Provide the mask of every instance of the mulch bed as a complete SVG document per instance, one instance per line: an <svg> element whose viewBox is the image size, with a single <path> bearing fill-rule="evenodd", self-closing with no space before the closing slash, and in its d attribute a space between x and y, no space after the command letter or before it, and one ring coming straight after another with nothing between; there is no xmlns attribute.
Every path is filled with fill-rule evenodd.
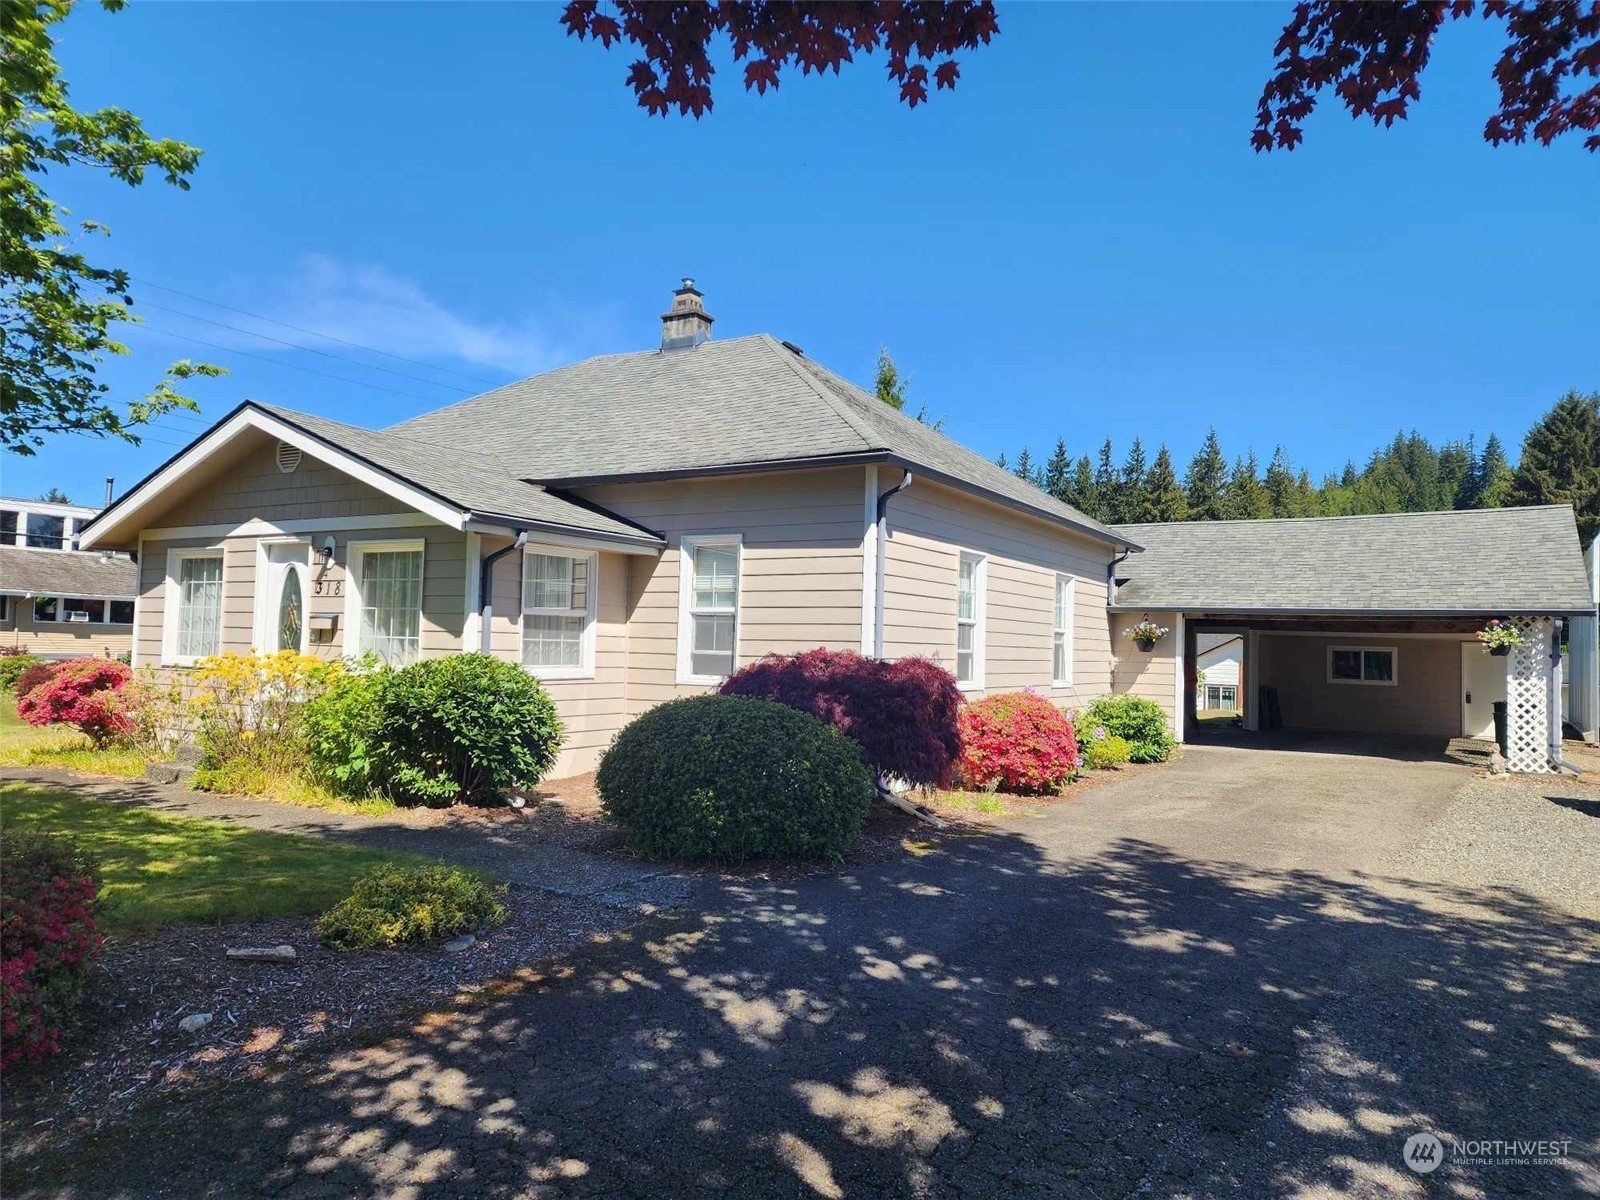
<svg viewBox="0 0 1600 1200"><path fill-rule="evenodd" d="M46 1139L93 1130L150 1097L205 1081L225 1081L260 1076L326 1041L377 1019L483 991L486 985L638 920L631 910L515 886L506 895L507 923L479 935L476 945L453 954L440 948L340 953L319 946L309 916L221 926L179 926L147 934L109 937L64 1052L36 1077L7 1077L3 1127L8 1157ZM285 944L295 947L297 961L283 965L229 960L225 948ZM212 1012L212 1021L196 1034L179 1031L184 1016Z"/></svg>

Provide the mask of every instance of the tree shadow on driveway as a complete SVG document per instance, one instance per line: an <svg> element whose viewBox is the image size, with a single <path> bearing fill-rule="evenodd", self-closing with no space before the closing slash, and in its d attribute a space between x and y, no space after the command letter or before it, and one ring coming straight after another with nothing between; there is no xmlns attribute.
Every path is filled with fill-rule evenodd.
<svg viewBox="0 0 1600 1200"><path fill-rule="evenodd" d="M702 885L695 913L658 919L523 981L520 989L427 1018L389 1038L255 1084L200 1090L174 1110L150 1108L78 1145L7 1164L6 1195L91 1196L731 1196L1522 1195L1600 1194L1600 995L1595 967L1600 928L1515 893L1193 862L1145 841L1122 840L1091 860L1050 862L1025 838L1005 832L948 842L916 860L781 886ZM1568 1138L1571 1151L1559 1165L1494 1167L1451 1161L1430 1177L1411 1174L1400 1159L1405 1136L1423 1129L1450 1138Z"/></svg>

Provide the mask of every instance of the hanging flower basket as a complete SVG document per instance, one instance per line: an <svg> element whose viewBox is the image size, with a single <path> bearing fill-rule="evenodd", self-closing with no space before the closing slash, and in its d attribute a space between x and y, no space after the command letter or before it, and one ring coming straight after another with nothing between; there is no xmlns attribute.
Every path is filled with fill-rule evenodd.
<svg viewBox="0 0 1600 1200"><path fill-rule="evenodd" d="M1141 652L1150 653L1159 642L1167 637L1170 631L1167 627L1158 626L1147 617L1127 631L1127 635Z"/></svg>
<svg viewBox="0 0 1600 1200"><path fill-rule="evenodd" d="M1491 619L1485 628L1477 632L1476 637L1488 650L1491 655L1499 657L1507 656L1513 648L1524 644L1524 639L1519 629L1515 626L1497 619Z"/></svg>

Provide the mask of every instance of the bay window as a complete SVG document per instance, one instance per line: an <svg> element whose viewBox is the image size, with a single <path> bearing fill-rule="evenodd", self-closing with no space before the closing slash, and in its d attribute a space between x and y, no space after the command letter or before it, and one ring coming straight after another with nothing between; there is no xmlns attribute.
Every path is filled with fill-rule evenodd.
<svg viewBox="0 0 1600 1200"><path fill-rule="evenodd" d="M522 664L542 678L585 677L593 675L593 627L598 579L597 556L529 546L524 554L522 586Z"/></svg>
<svg viewBox="0 0 1600 1200"><path fill-rule="evenodd" d="M736 665L739 583L741 548L737 535L685 537L682 541L680 571L680 616L678 670L678 682L717 683L732 673Z"/></svg>

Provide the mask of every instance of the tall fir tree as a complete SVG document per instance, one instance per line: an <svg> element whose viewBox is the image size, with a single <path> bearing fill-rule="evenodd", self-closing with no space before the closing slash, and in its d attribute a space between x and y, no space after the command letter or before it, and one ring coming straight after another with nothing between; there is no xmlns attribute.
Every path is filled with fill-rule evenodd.
<svg viewBox="0 0 1600 1200"><path fill-rule="evenodd" d="M1584 396L1575 390L1569 392L1529 430L1505 501L1510 505L1571 504L1576 515L1581 543L1587 548L1600 530L1600 392Z"/></svg>
<svg viewBox="0 0 1600 1200"><path fill-rule="evenodd" d="M1210 427L1201 448L1190 462L1184 483L1189 520L1217 520L1224 518L1224 495L1228 479L1228 467L1222 453L1215 428Z"/></svg>
<svg viewBox="0 0 1600 1200"><path fill-rule="evenodd" d="M1274 454L1267 468L1263 484L1267 498L1269 516L1284 518L1306 515L1296 509L1296 479L1285 448L1280 445L1275 448Z"/></svg>
<svg viewBox="0 0 1600 1200"><path fill-rule="evenodd" d="M1117 520L1120 509L1120 499L1121 481L1114 462L1114 450L1111 438L1107 437L1099 451L1094 474L1094 489L1098 511L1096 518L1106 524Z"/></svg>
<svg viewBox="0 0 1600 1200"><path fill-rule="evenodd" d="M1000 468L1006 470L1011 470L1006 452L1001 451L995 461L996 465Z"/></svg>
<svg viewBox="0 0 1600 1200"><path fill-rule="evenodd" d="M1253 448L1244 457L1237 459L1229 479L1224 498L1226 519L1256 519L1270 516L1270 504L1259 475L1259 463Z"/></svg>
<svg viewBox="0 0 1600 1200"><path fill-rule="evenodd" d="M1066 502L1071 480L1072 462L1068 454L1064 439L1058 439L1053 452L1045 467L1043 481L1043 489L1054 498Z"/></svg>
<svg viewBox="0 0 1600 1200"><path fill-rule="evenodd" d="M1150 501L1147 488L1148 465L1141 439L1135 436L1121 468L1114 519L1118 523L1143 523L1152 520Z"/></svg>
<svg viewBox="0 0 1600 1200"><path fill-rule="evenodd" d="M1078 459L1069 482L1066 502L1087 516L1099 521L1105 521L1096 486L1093 469L1089 456L1085 455Z"/></svg>
<svg viewBox="0 0 1600 1200"><path fill-rule="evenodd" d="M1162 443L1147 475L1144 488L1153 522L1180 522L1188 519L1188 506L1185 491L1176 478L1169 447Z"/></svg>
<svg viewBox="0 0 1600 1200"><path fill-rule="evenodd" d="M1025 446L1019 454L1012 471L1019 478L1028 483L1038 485L1038 474L1032 460L1030 452Z"/></svg>
<svg viewBox="0 0 1600 1200"><path fill-rule="evenodd" d="M904 410L907 398L906 390L910 381L902 378L895 363L886 347L881 347L878 356L875 379L875 389L878 399L896 410Z"/></svg>
<svg viewBox="0 0 1600 1200"><path fill-rule="evenodd" d="M1483 449L1476 474L1481 489L1477 496L1475 508L1495 508L1505 506L1511 489L1513 472L1498 436L1491 433Z"/></svg>

